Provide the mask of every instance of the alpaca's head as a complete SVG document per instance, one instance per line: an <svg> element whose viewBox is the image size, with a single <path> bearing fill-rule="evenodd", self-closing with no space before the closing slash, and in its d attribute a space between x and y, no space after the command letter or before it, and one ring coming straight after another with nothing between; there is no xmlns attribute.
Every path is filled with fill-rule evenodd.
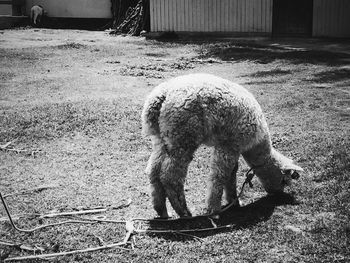
<svg viewBox="0 0 350 263"><path fill-rule="evenodd" d="M295 164L294 164L292 160L286 157L274 149L272 148L271 157L266 164L261 167L255 168L256 174L260 180L264 188L267 192L271 194L283 192L285 186L291 185L292 179L298 179L299 177L298 171L304 171L301 167Z"/></svg>

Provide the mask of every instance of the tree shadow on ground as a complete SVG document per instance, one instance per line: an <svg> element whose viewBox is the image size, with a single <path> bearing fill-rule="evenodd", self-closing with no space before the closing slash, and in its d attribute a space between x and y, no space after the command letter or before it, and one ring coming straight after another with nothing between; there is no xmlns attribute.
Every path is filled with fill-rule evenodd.
<svg viewBox="0 0 350 263"><path fill-rule="evenodd" d="M152 234L160 235L166 239L175 240L191 239L195 236L203 237L207 236L211 236L224 231L230 231L237 229L247 228L260 222L267 221L273 213L276 207L283 205L294 205L299 204L291 194L282 193L284 194L274 196L270 195L263 197L252 203L242 207L231 207L221 212L218 218L206 216L197 216L190 218L182 218L166 220L159 220L155 219L150 221L149 230L164 230L169 231L164 233L154 233ZM216 225L217 229L213 229Z"/></svg>
<svg viewBox="0 0 350 263"><path fill-rule="evenodd" d="M193 45L198 46L199 58L203 59L214 58L224 61L237 62L251 61L257 63L264 64L271 63L277 60L282 60L294 64L322 64L331 66L346 65L350 64L350 53L345 51L343 43L348 44L347 40L343 41L339 40L333 41L314 40L313 44L309 39L301 42L297 40L282 40L274 39L273 41L269 40L239 39L232 40L214 39L193 38L189 39L181 39L175 34L168 34L159 38L151 44L162 45L166 44L187 45ZM338 49L338 44L340 44Z"/></svg>
<svg viewBox="0 0 350 263"><path fill-rule="evenodd" d="M312 64L324 64L332 66L341 65L345 65L350 63L350 54L338 51L318 50L296 48L292 48L287 46L268 44L249 43L249 42L244 43L230 42L231 43L221 44L220 43L209 45L204 45L200 57L203 58L216 58L225 61L233 61L238 62L247 61L251 61L262 64L272 63L277 60L285 60L290 63L295 64L303 64L307 63Z"/></svg>
<svg viewBox="0 0 350 263"><path fill-rule="evenodd" d="M253 85L256 84L260 84L258 85L265 84L274 84L284 82L283 77L289 75L293 73L291 70L283 70L279 68L274 68L276 69L259 71L248 74L242 75L242 77L249 77L249 80L253 78L258 80L251 80L244 83L245 84Z"/></svg>
<svg viewBox="0 0 350 263"><path fill-rule="evenodd" d="M350 69L344 68L340 68L342 69L334 69L327 71L325 71L315 74L313 79L309 80L318 83L330 83L344 81L350 80Z"/></svg>
<svg viewBox="0 0 350 263"><path fill-rule="evenodd" d="M277 68L274 69L261 71L258 71L247 75L243 75L245 76L259 78L271 77L278 76L282 76L294 73L290 70L284 70Z"/></svg>

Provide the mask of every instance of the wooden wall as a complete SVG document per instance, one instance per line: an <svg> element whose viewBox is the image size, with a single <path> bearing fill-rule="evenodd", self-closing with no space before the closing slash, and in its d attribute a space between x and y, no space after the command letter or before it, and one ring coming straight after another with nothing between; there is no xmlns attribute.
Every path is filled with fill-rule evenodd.
<svg viewBox="0 0 350 263"><path fill-rule="evenodd" d="M227 32L272 33L272 12L273 0L150 0L151 32L177 31L178 32Z"/></svg>
<svg viewBox="0 0 350 263"><path fill-rule="evenodd" d="M26 6L27 14L29 15L30 10L33 5L42 5L47 12L49 17L79 18L112 18L111 7L111 0L26 0Z"/></svg>
<svg viewBox="0 0 350 263"><path fill-rule="evenodd" d="M350 37L350 0L314 0L313 7L313 36L318 37Z"/></svg>
<svg viewBox="0 0 350 263"><path fill-rule="evenodd" d="M11 17L12 13L12 1L6 0L0 0L0 15L10 15Z"/></svg>

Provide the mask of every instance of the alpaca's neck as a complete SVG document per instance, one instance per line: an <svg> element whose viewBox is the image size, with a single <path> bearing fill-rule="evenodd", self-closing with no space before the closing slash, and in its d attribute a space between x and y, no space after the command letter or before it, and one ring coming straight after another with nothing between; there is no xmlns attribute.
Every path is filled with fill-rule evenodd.
<svg viewBox="0 0 350 263"><path fill-rule="evenodd" d="M250 167L255 168L253 167L258 167L265 164L269 160L271 156L272 146L271 142L269 138L266 138L258 143L258 144L254 146L250 149L243 153L242 154L245 160L249 165Z"/></svg>

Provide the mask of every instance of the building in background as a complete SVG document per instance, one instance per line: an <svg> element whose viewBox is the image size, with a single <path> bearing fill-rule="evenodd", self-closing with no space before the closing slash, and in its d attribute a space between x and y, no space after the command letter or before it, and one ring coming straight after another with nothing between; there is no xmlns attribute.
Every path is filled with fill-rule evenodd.
<svg viewBox="0 0 350 263"><path fill-rule="evenodd" d="M25 16L26 12L25 5L25 0L0 0L0 29L3 29L21 25L25 23L27 19Z"/></svg>
<svg viewBox="0 0 350 263"><path fill-rule="evenodd" d="M158 35L167 32L175 32L179 34L206 34L223 35L278 36L319 37L350 37L350 0L150 0L150 34ZM111 0L0 0L0 28L4 28L2 23L4 16L8 19L24 15L29 16L30 8L34 5L42 5L48 13L51 23L47 26L57 28L99 28L110 23L112 19Z"/></svg>
<svg viewBox="0 0 350 263"><path fill-rule="evenodd" d="M44 23L46 27L55 28L67 28L90 29L101 29L111 22L112 17L111 6L111 0L26 0L26 7L28 17L29 15L29 10L34 5L41 5L47 13L47 17L48 17Z"/></svg>
<svg viewBox="0 0 350 263"><path fill-rule="evenodd" d="M0 16L20 16L25 15L25 0L0 0Z"/></svg>
<svg viewBox="0 0 350 263"><path fill-rule="evenodd" d="M288 36L311 37L350 37L350 0L150 0L151 34L158 34L171 31L181 34L193 34L238 35Z"/></svg>
<svg viewBox="0 0 350 263"><path fill-rule="evenodd" d="M33 5L42 5L48 14L48 18L46 21L48 27L59 28L75 28L96 29L102 27L111 21L112 17L111 6L111 0L5 0L0 0L0 28L6 28L10 27L9 21L12 22L20 16L25 15L29 23L30 10Z"/></svg>
<svg viewBox="0 0 350 263"><path fill-rule="evenodd" d="M40 5L44 7L50 17L57 18L88 18L99 19L97 18L105 19L112 18L111 7L111 0L26 0L26 5L27 15L29 15L30 8L34 5Z"/></svg>

